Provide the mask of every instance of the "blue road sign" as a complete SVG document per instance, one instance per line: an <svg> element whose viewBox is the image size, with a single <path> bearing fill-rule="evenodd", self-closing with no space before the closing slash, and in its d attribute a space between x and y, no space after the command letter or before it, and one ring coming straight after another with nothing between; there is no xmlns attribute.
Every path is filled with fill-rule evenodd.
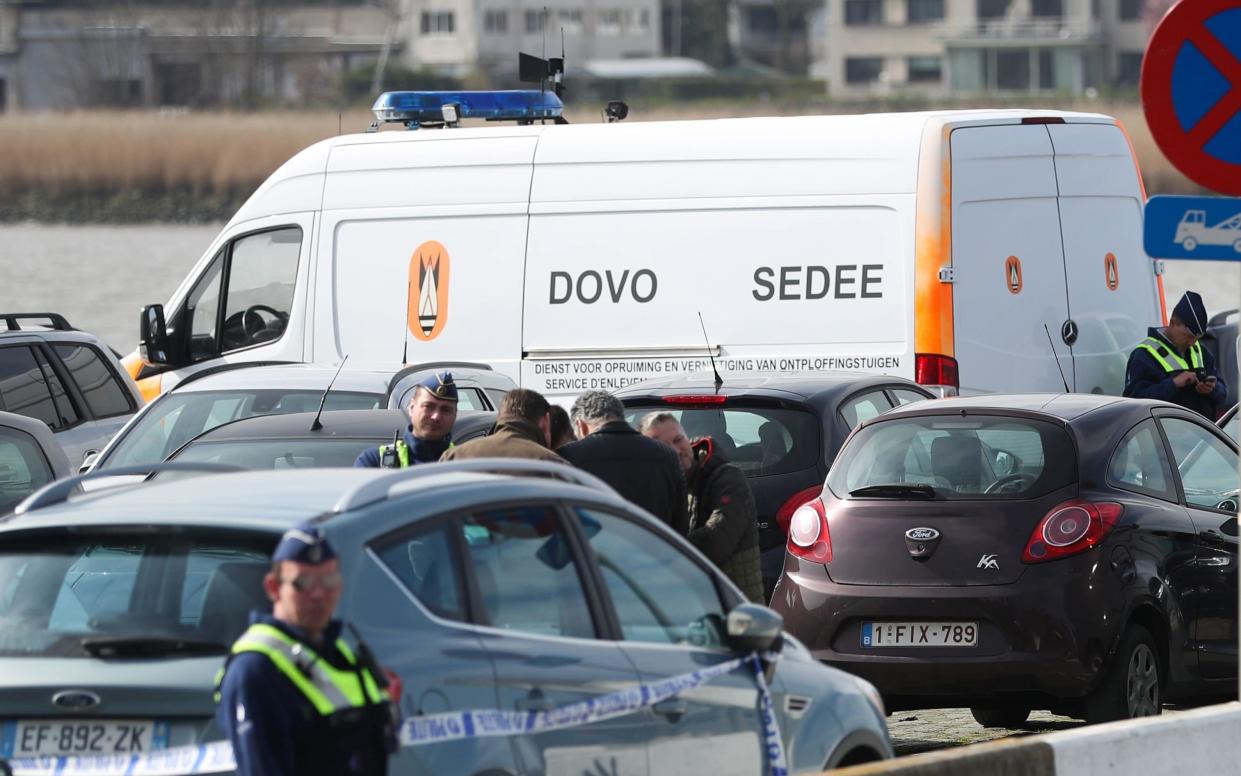
<svg viewBox="0 0 1241 776"><path fill-rule="evenodd" d="M1241 261L1241 198L1174 196L1154 196L1149 199L1145 207L1144 247L1147 254L1155 259L1189 259Z"/></svg>

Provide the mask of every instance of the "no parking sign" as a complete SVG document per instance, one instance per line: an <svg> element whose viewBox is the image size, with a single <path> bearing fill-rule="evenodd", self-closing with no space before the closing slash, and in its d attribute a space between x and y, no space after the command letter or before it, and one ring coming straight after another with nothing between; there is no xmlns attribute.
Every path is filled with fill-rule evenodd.
<svg viewBox="0 0 1241 776"><path fill-rule="evenodd" d="M1157 144L1170 161L1187 176L1203 186L1225 194L1241 195L1241 0L1182 0L1169 11L1153 34L1142 65L1141 94L1145 116Z"/></svg>

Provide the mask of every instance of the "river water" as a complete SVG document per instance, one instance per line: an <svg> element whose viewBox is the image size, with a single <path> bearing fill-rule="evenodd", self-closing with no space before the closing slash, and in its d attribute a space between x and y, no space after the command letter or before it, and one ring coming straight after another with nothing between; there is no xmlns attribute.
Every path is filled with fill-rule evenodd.
<svg viewBox="0 0 1241 776"><path fill-rule="evenodd" d="M146 303L165 302L220 229L220 225L66 225L20 224L0 226L0 311L49 311L63 313L74 326L94 333L123 354L133 349L136 343L139 311ZM1189 288L1202 293L1209 313L1241 307L1241 262L1171 261L1166 262L1165 287L1169 307Z"/></svg>

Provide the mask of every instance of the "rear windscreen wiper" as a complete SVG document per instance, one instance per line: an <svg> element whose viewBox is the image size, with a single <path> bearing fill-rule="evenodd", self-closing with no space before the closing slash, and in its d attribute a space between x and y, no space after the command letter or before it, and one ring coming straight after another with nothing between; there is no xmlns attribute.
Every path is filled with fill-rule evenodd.
<svg viewBox="0 0 1241 776"><path fill-rule="evenodd" d="M203 655L226 654L229 650L229 646L215 641L142 636L99 636L83 638L80 644L85 651L94 657L131 657L176 654Z"/></svg>
<svg viewBox="0 0 1241 776"><path fill-rule="evenodd" d="M933 498L937 495L934 487L924 483L892 483L890 484L878 484L866 486L849 492L849 496L860 497L905 498Z"/></svg>

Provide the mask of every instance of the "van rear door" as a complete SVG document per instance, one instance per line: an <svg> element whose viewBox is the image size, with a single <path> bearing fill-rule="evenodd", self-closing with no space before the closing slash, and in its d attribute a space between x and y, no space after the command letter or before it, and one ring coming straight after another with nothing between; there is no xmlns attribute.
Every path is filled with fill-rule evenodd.
<svg viewBox="0 0 1241 776"><path fill-rule="evenodd" d="M1068 314L1053 147L1044 125L1006 125L957 128L951 133L953 305L955 349L959 364L961 393L1055 391L1063 389L1043 324L1049 326L1066 371L1071 367L1068 350L1060 340L1059 331Z"/></svg>
<svg viewBox="0 0 1241 776"><path fill-rule="evenodd" d="M1072 347L1073 374L1068 379L1076 392L1118 394L1123 390L1128 352L1145 336L1146 326L1158 325L1160 313L1157 285L1152 263L1142 245L1143 231L1141 189L1130 147L1120 127L1110 124L1051 124L1046 126L1054 148L1070 316L1077 335Z"/></svg>

